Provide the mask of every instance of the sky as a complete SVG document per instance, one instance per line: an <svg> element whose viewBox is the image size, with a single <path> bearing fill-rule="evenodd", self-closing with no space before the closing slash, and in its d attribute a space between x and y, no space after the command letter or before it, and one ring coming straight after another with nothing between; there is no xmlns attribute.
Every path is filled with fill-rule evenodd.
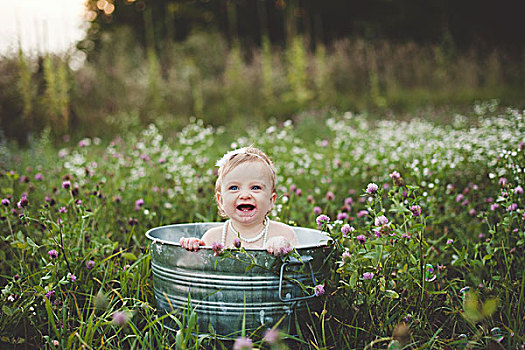
<svg viewBox="0 0 525 350"><path fill-rule="evenodd" d="M83 17L83 10L84 0L0 0L0 56L17 52L19 40L24 51L30 54L35 54L47 52L59 53L64 52L73 47L75 42L84 37L85 24Z"/></svg>

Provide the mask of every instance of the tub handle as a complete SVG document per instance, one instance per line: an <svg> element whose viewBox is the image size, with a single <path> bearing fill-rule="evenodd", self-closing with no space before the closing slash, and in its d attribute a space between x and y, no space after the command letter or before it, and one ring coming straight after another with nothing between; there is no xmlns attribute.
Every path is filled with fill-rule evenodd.
<svg viewBox="0 0 525 350"><path fill-rule="evenodd" d="M305 265L309 268L311 277L312 286L315 286L315 279L313 269L311 264L312 256L304 256L299 260L295 258L291 258L291 259L283 263L280 270L279 287L278 294L279 292L279 299L283 302L292 302L304 300L309 299L315 297L315 293L308 295L300 297L290 298L283 298L282 294L283 278L284 274L286 270L286 266Z"/></svg>

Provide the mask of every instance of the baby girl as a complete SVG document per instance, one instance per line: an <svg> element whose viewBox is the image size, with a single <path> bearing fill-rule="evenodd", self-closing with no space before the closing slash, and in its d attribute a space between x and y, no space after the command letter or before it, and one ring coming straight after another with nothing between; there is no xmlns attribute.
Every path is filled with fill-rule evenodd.
<svg viewBox="0 0 525 350"><path fill-rule="evenodd" d="M265 153L255 147L247 147L226 153L217 163L219 169L215 195L220 215L229 219L223 225L209 229L200 239L195 237L181 238L180 242L181 246L190 251L197 251L200 246L210 246L217 241L227 249L239 244L246 249L255 248L265 248L270 254L279 255L287 253L297 244L297 238L293 229L288 225L268 219L268 215L277 198L276 189L276 176L272 162Z"/></svg>

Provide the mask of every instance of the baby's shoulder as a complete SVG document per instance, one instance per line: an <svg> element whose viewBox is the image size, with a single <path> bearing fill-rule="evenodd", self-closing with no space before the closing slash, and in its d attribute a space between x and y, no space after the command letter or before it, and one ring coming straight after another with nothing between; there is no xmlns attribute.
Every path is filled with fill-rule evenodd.
<svg viewBox="0 0 525 350"><path fill-rule="evenodd" d="M211 245L214 242L220 242L222 235L222 225L221 225L214 227L207 230L202 237L201 240L204 241L207 246Z"/></svg>
<svg viewBox="0 0 525 350"><path fill-rule="evenodd" d="M283 236L289 240L290 241L296 241L297 237L294 229L290 226L284 223L276 221L271 221L272 227L272 232L271 236Z"/></svg>

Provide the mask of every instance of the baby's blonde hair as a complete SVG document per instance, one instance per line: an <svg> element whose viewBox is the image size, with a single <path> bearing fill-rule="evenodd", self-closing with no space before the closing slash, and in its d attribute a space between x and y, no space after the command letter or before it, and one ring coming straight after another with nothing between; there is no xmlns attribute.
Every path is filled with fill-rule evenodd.
<svg viewBox="0 0 525 350"><path fill-rule="evenodd" d="M225 163L221 165L218 171L218 176L215 187L215 193L221 193L221 187L224 177L239 165L248 162L254 162L258 161L265 164L270 172L270 176L272 193L276 193L276 176L273 163L270 159L264 152L257 148L250 146L237 153L233 153L228 159L225 159ZM217 203L219 215L222 217L227 217L219 202L218 203L217 194L215 197Z"/></svg>

